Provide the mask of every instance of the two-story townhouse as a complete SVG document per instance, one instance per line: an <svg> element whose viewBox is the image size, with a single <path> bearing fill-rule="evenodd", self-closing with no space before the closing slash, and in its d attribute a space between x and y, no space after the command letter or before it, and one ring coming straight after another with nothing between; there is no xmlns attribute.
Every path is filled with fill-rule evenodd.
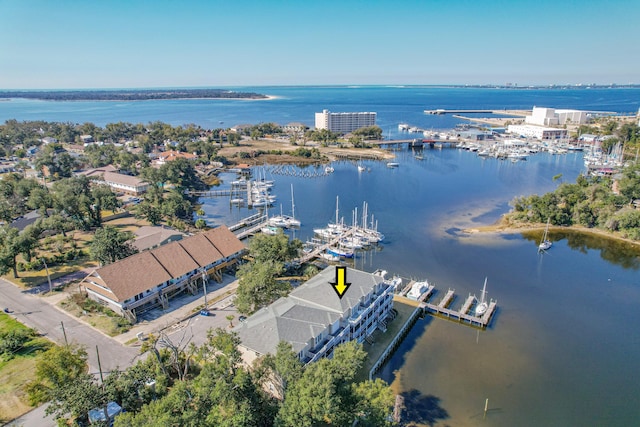
<svg viewBox="0 0 640 427"><path fill-rule="evenodd" d="M136 254L111 264L93 270L80 284L89 297L107 306L116 312L135 322L138 314L151 307L158 306L167 307L169 299L184 291L195 293L202 284L203 274L220 281L223 270L234 265L246 251L244 244L224 225L214 229L167 244L163 246Z"/></svg>

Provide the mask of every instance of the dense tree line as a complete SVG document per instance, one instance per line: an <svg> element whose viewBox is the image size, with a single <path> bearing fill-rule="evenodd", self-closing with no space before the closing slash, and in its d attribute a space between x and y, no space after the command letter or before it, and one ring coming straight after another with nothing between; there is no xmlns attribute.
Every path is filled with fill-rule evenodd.
<svg viewBox="0 0 640 427"><path fill-rule="evenodd" d="M572 136L577 139L580 135L589 134L597 135L603 137L600 145L603 152L610 153L611 149L619 143L621 144L628 156L635 156L637 148L640 148L640 127L637 123L631 122L621 123L611 118L598 118L594 123L582 125L578 127Z"/></svg>
<svg viewBox="0 0 640 427"><path fill-rule="evenodd" d="M241 136L223 129L206 129L194 124L174 126L157 121L146 124L134 124L125 122L109 123L102 127L89 122L81 124L39 121L19 121L11 119L0 125L0 157L16 156L24 159L27 155L26 148L44 146L43 139L52 137L59 144L79 144L84 142L80 136L91 136L93 141L107 143L103 146L87 147L87 163L95 167L109 164L107 160L118 160L118 154L127 148L105 145L132 141L144 153L148 153L159 147L166 148L166 143L171 143L170 148L179 151L192 152L199 151L207 154L207 160L211 160L220 145L225 142L237 143ZM63 145L55 145L55 149L61 150ZM86 159L80 158L81 164ZM142 157L135 160L142 161Z"/></svg>
<svg viewBox="0 0 640 427"><path fill-rule="evenodd" d="M219 328L209 332L206 342L200 347L174 344L165 336L151 336L145 343L141 351L149 351L150 357L123 371L113 370L101 384L87 372L87 354L83 348L71 346L51 348L37 365L35 380L27 386L31 404L50 403L46 411L61 421L71 418L86 423L88 410L105 407L110 400L117 403L126 411L115 418L115 426L139 427L146 426L169 426L290 427L329 425L344 426L356 424L363 426L379 426L392 425L388 420L394 401L392 390L381 380L358 381L357 377L366 357L361 345L351 342L336 347L332 359L324 359L305 367L288 343L280 342L276 354L263 356L250 367L242 363L238 335Z"/></svg>
<svg viewBox="0 0 640 427"><path fill-rule="evenodd" d="M93 259L105 264L126 257L134 252L125 242L132 236L122 236L102 228L102 211L115 211L121 207L121 203L109 186L91 180L84 175L60 179L47 186L33 178L26 178L19 174L8 174L0 183L0 220L5 223L0 228L0 275L13 270L13 276L17 278L20 265L17 256L22 255L26 269L39 268L40 260L32 265L32 257L41 245L41 238L48 234L63 234L74 229L87 231L97 229L90 253ZM156 224L163 220L180 228L185 228L193 222L193 211L198 198L189 195L189 190L203 190L207 187L198 176L192 163L184 159L177 159L156 169L150 167L143 169L143 177L152 184L141 203L136 207L136 215ZM10 225L12 221L31 211L38 211L41 217L21 231ZM67 252L68 260L84 254L74 249ZM51 265L62 260L54 260Z"/></svg>
<svg viewBox="0 0 640 427"><path fill-rule="evenodd" d="M147 89L143 90L76 90L54 91L0 91L0 98L19 98L34 99L54 101L75 101L79 100L98 101L112 100L119 101L148 100L179 99L204 98L255 99L266 99L265 95L249 92L240 92L218 89L168 89L156 90Z"/></svg>
<svg viewBox="0 0 640 427"><path fill-rule="evenodd" d="M614 178L605 177L591 177L579 176L574 184L564 183L560 184L556 190L541 196L537 195L516 198L512 203L514 209L507 217L508 221L522 222L545 223L548 219L552 225L565 226L578 225L590 228L598 228L612 232L619 232L622 236L635 240L640 240L640 209L636 209L634 201L640 199L640 164L634 164L623 169L620 178L616 180L617 191L613 191L614 187Z"/></svg>

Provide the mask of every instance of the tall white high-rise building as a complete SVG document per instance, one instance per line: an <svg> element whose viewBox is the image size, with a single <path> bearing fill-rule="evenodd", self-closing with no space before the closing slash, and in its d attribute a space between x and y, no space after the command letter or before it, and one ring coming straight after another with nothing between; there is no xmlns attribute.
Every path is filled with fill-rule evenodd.
<svg viewBox="0 0 640 427"><path fill-rule="evenodd" d="M332 132L341 133L347 133L363 127L375 126L377 113L373 112L343 112L335 113L325 109L320 113L315 113L315 129L326 129Z"/></svg>

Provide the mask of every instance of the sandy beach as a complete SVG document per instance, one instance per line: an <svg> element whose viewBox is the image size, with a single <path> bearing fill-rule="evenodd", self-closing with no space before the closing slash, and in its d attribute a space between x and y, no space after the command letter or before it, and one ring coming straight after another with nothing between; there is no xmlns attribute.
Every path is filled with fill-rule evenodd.
<svg viewBox="0 0 640 427"><path fill-rule="evenodd" d="M485 233L510 234L514 234L526 232L535 232L542 231L546 228L546 224L542 223L513 223L508 221L508 213L495 223L490 225L463 229L462 233L470 234ZM572 232L585 234L589 234L600 237L615 240L622 241L640 248L640 242L623 237L620 233L612 232L596 228L591 228L575 225L570 227L560 226L549 226L550 233L557 232Z"/></svg>

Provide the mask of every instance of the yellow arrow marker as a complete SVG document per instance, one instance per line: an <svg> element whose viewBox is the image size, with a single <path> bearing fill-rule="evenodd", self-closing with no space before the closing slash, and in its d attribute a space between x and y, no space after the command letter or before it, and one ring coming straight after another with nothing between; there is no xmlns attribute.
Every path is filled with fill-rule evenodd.
<svg viewBox="0 0 640 427"><path fill-rule="evenodd" d="M330 283L339 297L342 298L351 284L346 281L346 266L336 266L336 277L335 282Z"/></svg>

